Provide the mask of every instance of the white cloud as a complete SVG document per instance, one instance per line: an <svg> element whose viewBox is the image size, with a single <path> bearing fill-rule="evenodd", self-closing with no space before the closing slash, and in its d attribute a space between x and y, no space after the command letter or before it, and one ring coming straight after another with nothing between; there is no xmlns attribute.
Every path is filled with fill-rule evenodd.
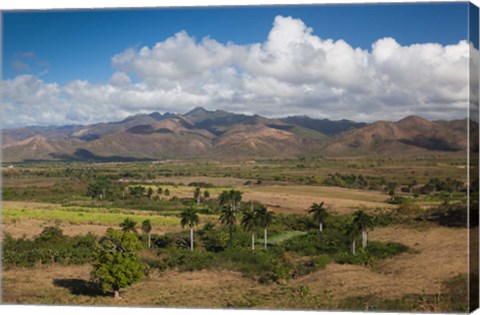
<svg viewBox="0 0 480 315"><path fill-rule="evenodd" d="M46 83L33 75L21 75L4 82L4 125L85 123L116 120L135 113L156 111L185 112L196 106L272 116L307 114L313 117L342 118L366 121L382 119L395 120L414 113L430 118L449 119L466 116L468 93L468 62L470 47L466 41L446 46L430 43L402 46L392 38L382 38L373 43L370 50L355 48L342 40L322 39L299 19L277 16L265 42L248 45L222 44L211 38L196 39L182 31L150 47L130 48L113 56L111 62L115 71L107 84L92 84L88 81L74 80L63 86L53 83Z"/></svg>

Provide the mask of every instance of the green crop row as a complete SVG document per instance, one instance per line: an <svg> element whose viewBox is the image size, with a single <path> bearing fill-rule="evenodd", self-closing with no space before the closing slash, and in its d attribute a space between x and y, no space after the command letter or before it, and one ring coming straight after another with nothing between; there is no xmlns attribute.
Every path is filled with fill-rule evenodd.
<svg viewBox="0 0 480 315"><path fill-rule="evenodd" d="M138 214L133 211L125 211L121 212L108 210L109 211L103 211L98 208L89 209L87 208L78 208L72 209L68 207L60 207L56 208L52 207L48 209L42 208L25 209L5 207L2 212L4 220L35 219L51 221L60 221L77 224L83 223L90 224L120 224L125 218L130 218L135 221L140 222L147 219L151 221L152 225L159 226L166 226L179 225L180 220L175 216L168 216L142 213ZM206 219L211 216L201 216L201 220Z"/></svg>

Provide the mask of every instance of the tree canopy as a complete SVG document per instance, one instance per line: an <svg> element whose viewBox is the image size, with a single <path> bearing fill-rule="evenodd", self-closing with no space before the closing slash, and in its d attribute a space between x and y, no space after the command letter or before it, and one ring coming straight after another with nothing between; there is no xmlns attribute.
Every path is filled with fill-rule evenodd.
<svg viewBox="0 0 480 315"><path fill-rule="evenodd" d="M142 278L144 274L144 267L141 262L138 252L141 247L137 237L134 233L120 231L109 228L105 236L100 239L96 244L94 251L94 260L92 274L92 278L99 283L104 292L114 292L115 297L119 297L119 290L129 286Z"/></svg>

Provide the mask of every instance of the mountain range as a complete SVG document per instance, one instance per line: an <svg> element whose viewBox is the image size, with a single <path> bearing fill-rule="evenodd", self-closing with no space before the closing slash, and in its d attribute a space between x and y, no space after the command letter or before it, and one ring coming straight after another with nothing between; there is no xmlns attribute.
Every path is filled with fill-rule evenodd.
<svg viewBox="0 0 480 315"><path fill-rule="evenodd" d="M236 114L221 110L211 111L198 107L185 114L157 113L135 115L118 122L100 123L88 125L82 125L42 127L27 127L2 130L2 153L4 162L59 160L121 161L204 158L214 159L290 158L302 156L414 155L465 153L467 148L467 120L432 121L416 116L410 116L396 122L378 121L370 124L345 120L314 119L306 116L296 116L276 119L253 115Z"/></svg>

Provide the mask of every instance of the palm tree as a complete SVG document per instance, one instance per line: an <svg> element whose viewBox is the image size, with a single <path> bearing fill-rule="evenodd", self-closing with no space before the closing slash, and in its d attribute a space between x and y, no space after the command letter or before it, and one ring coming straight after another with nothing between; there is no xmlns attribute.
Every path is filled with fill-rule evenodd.
<svg viewBox="0 0 480 315"><path fill-rule="evenodd" d="M313 221L319 225L319 231L321 237L323 234L323 224L325 220L328 215L326 208L323 207L324 203L324 202L319 203L321 204L313 203L312 205L309 209L309 213L313 214Z"/></svg>
<svg viewBox="0 0 480 315"><path fill-rule="evenodd" d="M228 204L230 204L231 206L230 200L229 191L223 190L218 197L218 201L220 205L224 206Z"/></svg>
<svg viewBox="0 0 480 315"><path fill-rule="evenodd" d="M123 232L129 232L137 233L136 228L136 222L129 218L127 218L118 226L120 226Z"/></svg>
<svg viewBox="0 0 480 315"><path fill-rule="evenodd" d="M233 230L233 226L236 222L236 212L231 208L227 206L223 206L221 212L220 218L219 219L223 225L228 225L229 227L229 232L230 234L229 243L227 244L231 245Z"/></svg>
<svg viewBox="0 0 480 315"><path fill-rule="evenodd" d="M268 211L266 207L262 205L260 205L260 206L256 211L256 215L258 219L258 225L264 229L264 248L267 249L267 227L272 223L274 216L273 212L269 211Z"/></svg>
<svg viewBox="0 0 480 315"><path fill-rule="evenodd" d="M229 204L233 211L236 211L237 207L240 202L242 198L242 192L232 189L227 191L222 191L218 198L219 200L219 204L221 205L225 205Z"/></svg>
<svg viewBox="0 0 480 315"><path fill-rule="evenodd" d="M257 213L254 211L253 206L253 202L251 208L244 211L243 214L241 224L243 228L247 231L252 233L252 251L255 251L255 231L258 225L258 220Z"/></svg>
<svg viewBox="0 0 480 315"><path fill-rule="evenodd" d="M238 204L241 202L242 196L243 193L237 190L232 189L231 191L230 189L230 198L232 199L232 203L234 211L236 211Z"/></svg>
<svg viewBox="0 0 480 315"><path fill-rule="evenodd" d="M142 227L141 227L143 232L148 235L148 248L152 247L151 246L151 235L150 233L152 229L152 227L151 223L149 219L147 219L142 222Z"/></svg>
<svg viewBox="0 0 480 315"><path fill-rule="evenodd" d="M196 201L197 205L201 204L200 203L200 198L201 194L200 187L197 186L194 191L194 198Z"/></svg>
<svg viewBox="0 0 480 315"><path fill-rule="evenodd" d="M192 252L193 250L193 227L199 223L199 217L197 213L197 210L191 207L189 207L180 213L182 229L183 227L184 229L185 225L188 225L190 229L190 248Z"/></svg>
<svg viewBox="0 0 480 315"><path fill-rule="evenodd" d="M351 241L352 245L352 254L355 255L356 253L356 239L358 235L359 230L358 229L358 225L352 222L349 222L345 229L345 236Z"/></svg>
<svg viewBox="0 0 480 315"><path fill-rule="evenodd" d="M362 246L364 249L367 245L367 240L368 236L367 233L367 229L372 226L372 218L368 215L362 210L358 210L354 212L353 217L353 224L355 224L360 230L361 228L362 236Z"/></svg>

